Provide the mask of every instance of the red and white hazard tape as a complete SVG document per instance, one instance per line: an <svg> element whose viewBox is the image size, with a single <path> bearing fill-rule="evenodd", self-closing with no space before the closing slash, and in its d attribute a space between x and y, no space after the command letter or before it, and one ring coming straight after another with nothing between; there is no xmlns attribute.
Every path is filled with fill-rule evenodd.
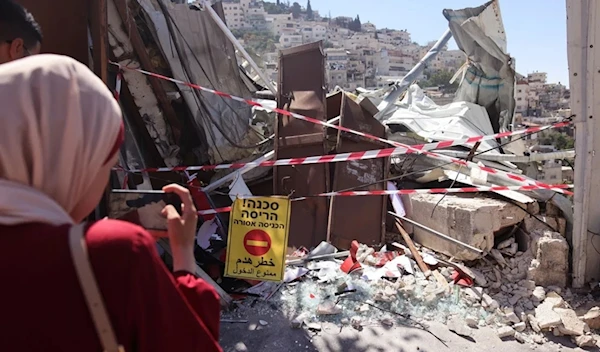
<svg viewBox="0 0 600 352"><path fill-rule="evenodd" d="M421 189L380 190L358 191L328 192L315 195L318 197L345 196L371 196L394 195L429 194L464 193L494 192L505 191L531 191L545 189L549 189L546 187L542 187L534 185L526 186L502 186L480 187L443 188ZM227 212L231 212L231 207L225 207L221 208L198 211L198 215L208 215ZM574 188L573 185L563 184L558 185L551 185L550 189L569 195L574 194L566 189ZM292 199L292 201L301 201L311 197L302 197Z"/></svg>
<svg viewBox="0 0 600 352"><path fill-rule="evenodd" d="M538 186L542 189L554 189L550 185L537 181L529 179L523 176L510 173L485 166L481 166L476 163L455 158L431 152L423 149L424 147L408 145L389 140L372 135L305 116L278 108L270 108L252 100L246 99L222 92L165 76L140 69L123 66L117 63L111 62L113 64L125 69L136 71L146 75L169 81L178 84L186 86L250 105L263 108L263 109L287 116L346 132L395 146L401 148L405 148L407 153L413 153L422 154L446 162L473 169L478 169L508 181L518 183L523 186L532 185ZM444 141L444 142L433 143L439 146L446 147L453 145L454 141ZM534 127L532 132L538 132L545 128L550 128L551 126ZM513 135L512 132L497 134L505 137ZM479 137L474 137L469 143L477 142Z"/></svg>
<svg viewBox="0 0 600 352"><path fill-rule="evenodd" d="M202 210L198 211L198 215L211 215L219 213L230 212L232 208L233 207L221 207L223 208L210 209L206 210Z"/></svg>
<svg viewBox="0 0 600 352"><path fill-rule="evenodd" d="M283 159L273 161L238 163L211 165L152 168L127 171L135 173L144 172L194 171L241 168L246 166L265 167L293 165L312 164L335 162L343 162L357 160L365 160L399 155L408 153L408 149L404 147L399 147L395 148L390 148L348 153L335 154L323 156L317 156ZM563 122L552 125L541 127L536 127L512 132L508 132L491 135L471 137L459 140L446 141L411 146L416 149L427 150L432 150L481 141L500 138L506 136L506 134L515 135L540 131L542 129L557 128L567 126L570 122Z"/></svg>
<svg viewBox="0 0 600 352"><path fill-rule="evenodd" d="M118 72L116 78L115 90L114 95L115 98L118 102L120 99L121 90L122 84L122 73L120 72Z"/></svg>

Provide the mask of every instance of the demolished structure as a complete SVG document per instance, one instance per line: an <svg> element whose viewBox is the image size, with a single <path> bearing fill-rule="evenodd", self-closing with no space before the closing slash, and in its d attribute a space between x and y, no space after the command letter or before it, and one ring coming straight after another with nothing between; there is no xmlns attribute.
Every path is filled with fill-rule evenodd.
<svg viewBox="0 0 600 352"><path fill-rule="evenodd" d="M127 140L121 152L120 167L112 177L112 188L155 189L172 182L188 184L200 213L198 273L217 288L225 307L248 293L279 301L288 314L295 316L293 327L309 326L334 315L337 323L358 329L371 319L384 324L405 323L421 326L428 319L447 321L464 333L480 325L496 328L499 337L534 343L546 342L543 332L569 336L581 347L595 344L600 308L575 312L578 294L568 289L573 256L572 245L581 241L572 237L574 220L569 187L544 184L523 175L530 159L519 136L540 132L540 128L521 130L513 123L515 74L514 59L509 56L498 1L494 0L476 8L443 11L450 28L406 77L385 89L327 92L322 42L281 50L278 82L264 82L240 65L238 45L223 24L222 3L177 4L164 0L106 0L104 40L92 40L94 60L105 67L105 81L116 93L124 113ZM222 277L229 217L228 208L237 196L287 196L292 199L286 278L282 284L259 283ZM412 80L452 36L469 59L454 78L460 82L455 101L443 107L433 103ZM168 243L161 242L165 260L169 262ZM546 128L570 128L566 121ZM568 153L554 153L554 158L567 158ZM402 314L400 318L383 310Z"/></svg>

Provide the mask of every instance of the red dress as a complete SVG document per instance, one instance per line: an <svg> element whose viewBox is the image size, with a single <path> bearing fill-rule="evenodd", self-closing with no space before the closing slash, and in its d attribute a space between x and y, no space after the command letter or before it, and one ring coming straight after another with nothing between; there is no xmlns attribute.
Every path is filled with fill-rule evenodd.
<svg viewBox="0 0 600 352"><path fill-rule="evenodd" d="M161 261L156 251L154 239L140 227L116 220L104 220L91 225L86 234L89 257L114 330L118 341L128 351L222 351L218 343L220 306L218 296L211 286L187 272L170 273ZM27 224L16 226L0 226L0 337L2 351L101 351L101 347L72 263L68 242L68 225Z"/></svg>

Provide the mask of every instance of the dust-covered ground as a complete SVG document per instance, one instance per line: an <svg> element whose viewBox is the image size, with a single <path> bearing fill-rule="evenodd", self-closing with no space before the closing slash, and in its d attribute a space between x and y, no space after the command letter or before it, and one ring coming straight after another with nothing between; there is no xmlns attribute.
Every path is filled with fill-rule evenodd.
<svg viewBox="0 0 600 352"><path fill-rule="evenodd" d="M392 327L379 323L364 322L361 332L349 325L343 325L331 322L320 322L321 331L311 331L305 326L298 329L292 328L290 322L293 318L287 317L277 303L258 302L252 307L248 304L244 304L232 312L224 313L224 319L247 319L248 323L221 323L221 345L226 352L241 351L341 351L348 352L361 351L394 352L417 351L422 352L457 351L584 351L571 342L568 337L557 337L547 334L549 341L542 344L522 344L513 340L503 341L497 337L496 331L488 327L473 329L471 339L463 338L448 330L445 324L437 322L427 322L428 329L445 343L447 347L435 337L421 329L400 324L411 325L403 319L394 319ZM267 323L267 325L261 325L260 320ZM599 350L592 348L586 350Z"/></svg>

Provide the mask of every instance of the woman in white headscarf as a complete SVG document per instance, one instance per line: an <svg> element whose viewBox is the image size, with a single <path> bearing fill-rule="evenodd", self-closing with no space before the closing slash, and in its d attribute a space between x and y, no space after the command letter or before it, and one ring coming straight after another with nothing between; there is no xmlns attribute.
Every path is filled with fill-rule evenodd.
<svg viewBox="0 0 600 352"><path fill-rule="evenodd" d="M125 351L218 351L219 301L214 289L194 276L195 266L193 251L196 212L187 189L173 185L164 189L179 194L183 204L183 215L169 205L163 212L168 219L170 240L174 254L174 273L169 273L156 253L154 240L143 228L115 220L103 220L87 226L77 226L97 205L106 186L123 138L123 128L120 108L108 89L87 67L70 58L56 55L37 55L0 66L0 281L0 310L4 323L0 333L3 351L96 351L111 349L110 342L116 340ZM77 250L77 232L84 236L83 249ZM91 263L91 271L85 272L81 263Z"/></svg>

